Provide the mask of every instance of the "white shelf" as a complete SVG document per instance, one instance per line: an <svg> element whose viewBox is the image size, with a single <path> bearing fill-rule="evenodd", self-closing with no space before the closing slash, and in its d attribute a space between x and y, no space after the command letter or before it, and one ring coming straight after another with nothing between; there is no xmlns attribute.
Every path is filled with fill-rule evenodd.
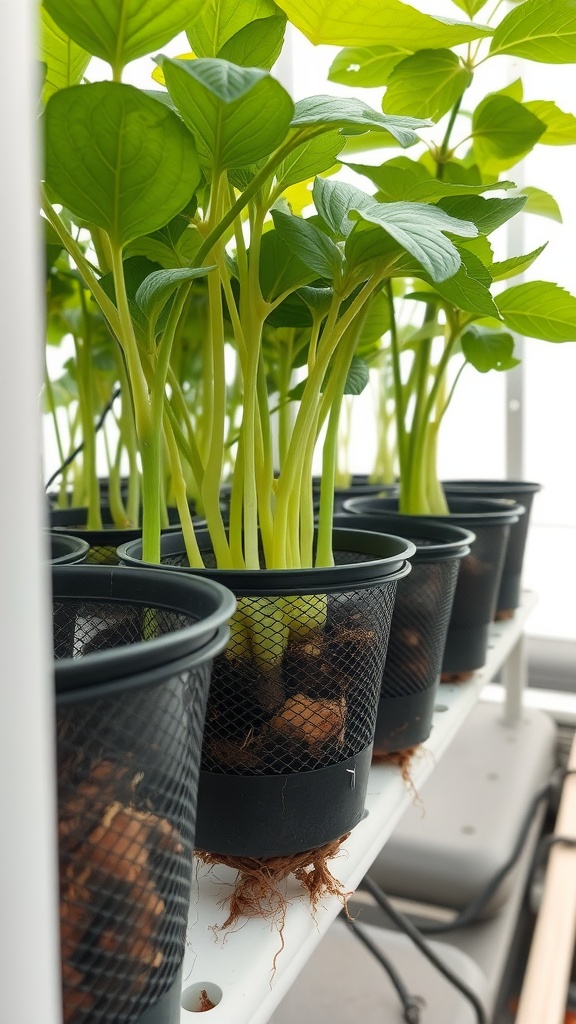
<svg viewBox="0 0 576 1024"><path fill-rule="evenodd" d="M214 1003L214 991L221 990L222 999L209 1013L209 1024L265 1024L342 907L336 898L325 899L313 916L296 882L288 891L289 903L283 930L284 948L279 952L282 942L277 926L257 919L248 919L233 932L222 933L217 930L227 917L227 901L235 875L229 868L195 869L184 971L183 990L205 986ZM432 771L479 697L520 639L527 619L536 602L534 595L526 592L513 620L492 625L486 665L464 684L444 684L440 686L431 736L410 770L417 790ZM366 807L368 814L356 827L330 866L346 892L354 891L387 840L405 809L414 798L394 768L378 766L371 769ZM197 1013L182 1009L181 1024L193 1024ZM278 953L275 972L272 964Z"/></svg>

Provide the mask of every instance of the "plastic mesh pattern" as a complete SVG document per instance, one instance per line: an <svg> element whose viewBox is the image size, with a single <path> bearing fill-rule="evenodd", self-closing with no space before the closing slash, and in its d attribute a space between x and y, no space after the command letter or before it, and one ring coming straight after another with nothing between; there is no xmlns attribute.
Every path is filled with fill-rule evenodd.
<svg viewBox="0 0 576 1024"><path fill-rule="evenodd" d="M378 587L326 595L318 594L293 597L241 597L231 627L233 633L225 651L215 659L204 736L202 769L212 772L239 774L283 774L329 767L363 750L373 740L378 698L397 583L393 582Z"/></svg>
<svg viewBox="0 0 576 1024"><path fill-rule="evenodd" d="M471 552L461 560L449 629L467 629L489 624L494 617L510 529L510 525L500 525L478 526L473 527L476 539L471 546Z"/></svg>
<svg viewBox="0 0 576 1024"><path fill-rule="evenodd" d="M386 662L382 683L382 697L396 697L417 693L431 687L439 676L460 561L460 560L414 563L410 575L399 581L392 621Z"/></svg>
<svg viewBox="0 0 576 1024"><path fill-rule="evenodd" d="M211 666L209 661L186 672L171 673L149 688L56 705L61 954L62 959L64 1024L132 1024L167 992L177 976L184 951L189 900L199 762L205 704ZM109 605L103 618L102 605L60 600L56 608L57 657L70 650L70 637L76 658L91 650L112 647L137 640L135 608ZM157 617L167 614L155 608L150 612Z"/></svg>
<svg viewBox="0 0 576 1024"><path fill-rule="evenodd" d="M55 599L53 606L53 629L54 649L57 658L80 657L90 653L154 639L159 636L174 632L197 621L197 616L169 611L165 609L144 607L121 602L101 602L73 600L62 601Z"/></svg>

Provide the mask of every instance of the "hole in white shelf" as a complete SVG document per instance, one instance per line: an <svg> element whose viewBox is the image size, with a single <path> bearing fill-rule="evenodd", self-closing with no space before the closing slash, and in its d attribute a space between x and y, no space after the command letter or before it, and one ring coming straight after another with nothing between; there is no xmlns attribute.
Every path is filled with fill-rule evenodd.
<svg viewBox="0 0 576 1024"><path fill-rule="evenodd" d="M463 834L468 835L472 835L476 833L476 828L472 826L462 826L460 830Z"/></svg>
<svg viewBox="0 0 576 1024"><path fill-rule="evenodd" d="M208 982L199 982L190 986L183 991L181 999L181 1005L183 1009L193 1013L206 1012L220 1003L223 994L221 989L218 985ZM212 1007L208 1006L211 1002Z"/></svg>
<svg viewBox="0 0 576 1024"><path fill-rule="evenodd" d="M487 779L491 781L498 780L500 778L499 774L495 772L492 772L487 774Z"/></svg>
<svg viewBox="0 0 576 1024"><path fill-rule="evenodd" d="M434 711L437 712L444 712L448 710L448 707L445 705L438 704L434 706Z"/></svg>

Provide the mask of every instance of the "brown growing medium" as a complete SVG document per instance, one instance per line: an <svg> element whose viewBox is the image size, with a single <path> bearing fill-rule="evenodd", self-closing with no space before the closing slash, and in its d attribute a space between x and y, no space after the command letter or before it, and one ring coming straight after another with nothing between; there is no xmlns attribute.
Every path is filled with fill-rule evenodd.
<svg viewBox="0 0 576 1024"><path fill-rule="evenodd" d="M241 857L232 857L196 850L195 855L201 863L211 866L226 865L239 873L229 903L229 914L219 930L231 928L245 917L270 919L278 923L281 939L281 947L273 961L275 968L276 958L283 948L283 930L287 905L287 900L280 884L292 874L300 882L308 896L313 910L317 907L319 901L328 896L336 896L346 908L349 895L329 870L328 861L335 856L350 833L341 837L317 849L291 855L264 859Z"/></svg>
<svg viewBox="0 0 576 1024"><path fill-rule="evenodd" d="M508 621L514 618L515 612L516 609L500 609L495 612L494 621Z"/></svg>
<svg viewBox="0 0 576 1024"><path fill-rule="evenodd" d="M460 683L465 682L472 678L475 674L475 670L468 670L470 671L456 672L445 672L441 674L441 683Z"/></svg>
<svg viewBox="0 0 576 1024"><path fill-rule="evenodd" d="M127 767L101 760L92 764L88 775L59 806L60 900L60 923L64 1024L89 1021L101 984L99 968L85 971L80 967L88 944L91 960L103 964L113 958L122 960L122 969L118 974L123 988L118 997L126 998L126 975L130 978L129 990L133 998L141 991L153 972L161 966L164 958L158 943L158 934L166 904L157 892L150 861L153 851L163 850L177 854L184 852L179 836L166 819L128 805L142 776L138 773L131 778ZM110 972L104 971L107 996L110 990ZM66 771L59 765L60 783L66 779Z"/></svg>

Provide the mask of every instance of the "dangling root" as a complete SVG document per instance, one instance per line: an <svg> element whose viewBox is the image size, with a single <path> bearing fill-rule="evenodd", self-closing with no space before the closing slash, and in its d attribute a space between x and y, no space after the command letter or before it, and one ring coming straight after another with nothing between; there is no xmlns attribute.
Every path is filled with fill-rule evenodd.
<svg viewBox="0 0 576 1024"><path fill-rule="evenodd" d="M330 872L327 862L337 854L341 845L348 837L348 833L318 849L310 850L297 854L264 859L254 858L232 857L196 850L195 854L199 861L209 866L224 865L237 871L239 875L230 898L228 917L219 930L223 930L234 926L242 917L259 917L276 921L282 936L287 904L286 897L279 886L292 873L308 893L312 909L316 908L320 900L327 896L335 896L346 906L348 895Z"/></svg>
<svg viewBox="0 0 576 1024"><path fill-rule="evenodd" d="M414 784L411 773L413 761L429 753L422 745L418 744L397 752L383 752L373 751L372 764L379 765L389 765L398 768L402 779L413 799L414 805L422 807L422 803L420 795Z"/></svg>

